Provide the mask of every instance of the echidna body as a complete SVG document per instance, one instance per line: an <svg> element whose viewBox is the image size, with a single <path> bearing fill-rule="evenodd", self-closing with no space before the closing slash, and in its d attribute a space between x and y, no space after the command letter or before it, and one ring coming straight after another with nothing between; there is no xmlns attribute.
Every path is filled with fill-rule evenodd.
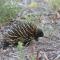
<svg viewBox="0 0 60 60"><path fill-rule="evenodd" d="M13 22L8 26L5 27L3 33L3 41L2 45L3 43L3 48L7 47L8 46L14 46L18 45L18 43L19 41L23 43L24 47L26 44L30 45L28 44L32 41L31 37L32 38L36 40L38 40L38 37L43 37L43 33L41 29L37 28L38 27L34 24L30 22L27 22L23 21L25 22L21 21L15 21Z"/></svg>

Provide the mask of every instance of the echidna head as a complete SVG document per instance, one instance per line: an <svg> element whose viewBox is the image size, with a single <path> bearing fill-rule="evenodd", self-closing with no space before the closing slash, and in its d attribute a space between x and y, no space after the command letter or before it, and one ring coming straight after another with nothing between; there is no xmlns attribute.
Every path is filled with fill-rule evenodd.
<svg viewBox="0 0 60 60"><path fill-rule="evenodd" d="M36 32L36 37L35 35L36 41L39 37L43 37L44 35L43 31L42 30L38 28Z"/></svg>

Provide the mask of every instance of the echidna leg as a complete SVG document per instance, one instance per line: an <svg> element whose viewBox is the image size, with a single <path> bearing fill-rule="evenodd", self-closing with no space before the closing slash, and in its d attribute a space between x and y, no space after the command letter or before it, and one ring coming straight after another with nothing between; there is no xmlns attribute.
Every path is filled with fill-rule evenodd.
<svg viewBox="0 0 60 60"><path fill-rule="evenodd" d="M29 45L31 41L29 38L27 41L26 39L23 43L23 46L27 46L25 47L29 46Z"/></svg>

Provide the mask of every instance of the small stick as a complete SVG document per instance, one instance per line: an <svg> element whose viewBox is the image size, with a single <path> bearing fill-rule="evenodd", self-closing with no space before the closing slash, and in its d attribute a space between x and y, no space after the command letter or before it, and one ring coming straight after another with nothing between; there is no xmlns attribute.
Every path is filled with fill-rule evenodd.
<svg viewBox="0 0 60 60"><path fill-rule="evenodd" d="M38 52L37 50L37 53L36 60L41 60L39 59L43 60L41 59L49 60L45 52L39 50ZM42 56L39 56L39 52L40 54Z"/></svg>

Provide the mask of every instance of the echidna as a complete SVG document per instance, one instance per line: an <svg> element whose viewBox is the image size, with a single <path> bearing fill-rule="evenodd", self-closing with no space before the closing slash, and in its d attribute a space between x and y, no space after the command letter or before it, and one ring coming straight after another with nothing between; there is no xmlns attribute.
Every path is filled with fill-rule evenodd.
<svg viewBox="0 0 60 60"><path fill-rule="evenodd" d="M32 38L37 41L38 39L38 37L43 37L44 34L43 33L41 29L37 28L37 26L31 22L19 21L15 21L13 22L9 25L5 27L4 26L3 35L3 41L2 42L3 48L5 48L9 46L17 46L19 41L23 43L23 46L27 45L28 46L32 40Z"/></svg>

